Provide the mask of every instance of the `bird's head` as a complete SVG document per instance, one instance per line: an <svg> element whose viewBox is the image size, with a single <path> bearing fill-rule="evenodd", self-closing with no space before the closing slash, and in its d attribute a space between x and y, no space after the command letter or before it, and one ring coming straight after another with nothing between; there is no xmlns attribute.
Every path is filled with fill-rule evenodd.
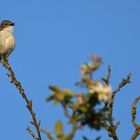
<svg viewBox="0 0 140 140"><path fill-rule="evenodd" d="M3 20L0 25L0 31L5 30L6 30L13 33L13 28L15 24L11 21L9 20Z"/></svg>

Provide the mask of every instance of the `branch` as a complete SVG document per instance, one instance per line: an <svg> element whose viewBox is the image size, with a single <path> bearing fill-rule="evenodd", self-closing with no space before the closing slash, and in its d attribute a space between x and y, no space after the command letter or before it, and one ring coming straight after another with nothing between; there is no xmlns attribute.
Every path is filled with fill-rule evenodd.
<svg viewBox="0 0 140 140"><path fill-rule="evenodd" d="M104 126L104 128L108 131L110 138L111 136L114 140L118 140L118 139L116 131L117 128L119 123L118 122L115 126L113 122L113 102L114 104L113 100L117 92L119 92L123 86L124 87L126 84L130 83L131 75L132 74L128 74L127 78L122 79L122 80L118 86L113 93L112 100L111 104L110 105L108 113L109 119L109 125L107 124L105 120L102 122ZM105 79L104 76L102 79L105 83L107 85L111 84L110 83L111 69L109 65L108 68L108 73Z"/></svg>
<svg viewBox="0 0 140 140"><path fill-rule="evenodd" d="M38 140L38 138L30 128L29 127L26 129L29 133L34 139Z"/></svg>
<svg viewBox="0 0 140 140"><path fill-rule="evenodd" d="M71 119L71 116L68 111L67 106L64 102L61 102L65 115L68 119Z"/></svg>
<svg viewBox="0 0 140 140"><path fill-rule="evenodd" d="M55 139L52 135L52 133L42 128L40 128L40 131L46 135L50 140L55 140Z"/></svg>
<svg viewBox="0 0 140 140"><path fill-rule="evenodd" d="M118 140L117 133L116 134L117 125L114 125L113 122L113 118L112 120L113 116L113 98L112 96L112 101L109 108L108 113L109 120L109 124L107 124L106 120L103 120L102 123L104 127L109 134L109 136L113 138L114 140ZM106 83L104 84L108 85L110 84L111 71L111 68L109 64L108 69L108 73L105 79L103 76L102 80ZM107 104L106 106L108 106ZM113 95L114 97L114 94Z"/></svg>
<svg viewBox="0 0 140 140"><path fill-rule="evenodd" d="M32 132L28 127L27 129L29 133L30 131L30 133L34 138L38 140L42 140L40 132L40 122L37 122L36 116L34 110L33 112L32 104L32 100L29 100L20 82L17 80L13 70L12 69L12 68L9 63L7 58L3 57L1 61L2 65L6 68L9 73L7 75L11 81L11 83L13 83L19 91L19 92L22 96L25 102L26 102L26 106L28 109L31 115L32 119L32 123L34 126L36 130L38 135L37 137L33 135L35 134L33 133Z"/></svg>
<svg viewBox="0 0 140 140"><path fill-rule="evenodd" d="M116 132L117 126L113 124L113 120L111 118L109 121L109 126L104 119L102 122L102 123L104 127L107 131L109 135L110 138L111 136L114 140L118 140L117 133Z"/></svg>
<svg viewBox="0 0 140 140"><path fill-rule="evenodd" d="M70 132L66 138L68 140L72 140L75 134L78 129L82 129L84 127L80 125L78 125L78 122L76 122L72 124L72 128Z"/></svg>
<svg viewBox="0 0 140 140"><path fill-rule="evenodd" d="M103 76L102 79L105 83L107 85L109 85L110 81L111 72L111 68L109 64L108 69L108 73L105 79Z"/></svg>
<svg viewBox="0 0 140 140"><path fill-rule="evenodd" d="M119 85L115 90L113 93L113 96L115 96L115 94L121 90L121 88L125 86L126 84L131 83L130 78L131 80L131 74L130 72L127 76L127 78L123 78Z"/></svg>
<svg viewBox="0 0 140 140"><path fill-rule="evenodd" d="M110 106L109 112L108 116L109 114L109 118L110 130L112 134L112 138L113 136L114 140L118 140L117 134L116 133L117 125L114 125L113 122L113 102L114 104L113 100L117 92L119 92L123 86L124 87L126 84L130 83L131 75L132 74L128 74L127 78L122 79L122 80L116 89L113 93L112 102Z"/></svg>
<svg viewBox="0 0 140 140"><path fill-rule="evenodd" d="M140 134L140 124L137 124L136 121L136 114L137 112L136 111L138 102L140 101L140 96L138 97L137 97L132 105L132 110L131 114L132 116L132 123L135 129L135 131L131 138L131 140L135 140Z"/></svg>

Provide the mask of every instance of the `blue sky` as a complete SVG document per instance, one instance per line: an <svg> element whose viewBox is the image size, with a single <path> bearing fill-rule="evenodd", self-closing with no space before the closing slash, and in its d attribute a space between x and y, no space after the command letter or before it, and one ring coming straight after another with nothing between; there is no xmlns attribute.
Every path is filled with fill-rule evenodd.
<svg viewBox="0 0 140 140"><path fill-rule="evenodd" d="M48 85L56 84L63 88L66 87L72 88L75 92L78 89L74 87L74 83L80 79L80 63L87 61L87 56L93 53L101 56L105 62L102 67L97 73L97 79L106 74L107 65L110 64L112 68L112 75L111 79L113 90L120 81L122 77L126 76L128 72L132 72L133 76L132 80L132 84L126 87L116 96L115 103L115 108L114 115L116 120L120 120L121 124L117 131L120 140L129 139L134 130L131 124L131 110L130 108L133 101L140 93L139 82L140 84L140 67L139 63L140 41L140 1L136 0L119 0L115 1L109 0L47 0L29 0L20 1L18 0L1 1L0 16L0 20L9 19L16 23L15 29L16 43L17 41L16 49L10 57L10 62L18 78L22 83L29 98L33 99L34 109L37 113L37 117L42 120L42 126L52 131L56 119L62 119L64 122L63 112L59 106L55 107L50 103L46 104L45 99L49 94ZM0 131L1 139L8 140L8 139L19 140L27 139L32 140L25 130L29 124L30 118L29 112L25 108L25 104L15 87L9 83L9 80L6 76L6 70L1 67L0 72L0 123L1 124ZM97 133L86 128L85 130L77 133L75 140L80 140L82 135L88 135L89 138L94 138L99 135L102 135L102 140L111 140L104 131ZM69 128L66 123L66 133Z"/></svg>

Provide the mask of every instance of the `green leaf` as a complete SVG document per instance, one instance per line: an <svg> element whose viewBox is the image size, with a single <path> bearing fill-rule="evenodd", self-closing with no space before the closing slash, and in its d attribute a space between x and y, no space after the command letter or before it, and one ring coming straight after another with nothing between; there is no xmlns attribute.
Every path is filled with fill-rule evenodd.
<svg viewBox="0 0 140 140"><path fill-rule="evenodd" d="M63 135L63 125L61 121L59 119L55 124L55 130L56 134L58 137L62 137Z"/></svg>
<svg viewBox="0 0 140 140"><path fill-rule="evenodd" d="M54 105L57 105L61 102L58 100L54 100L53 104L54 102Z"/></svg>
<svg viewBox="0 0 140 140"><path fill-rule="evenodd" d="M48 101L48 102L53 100L55 96L54 95L50 95L52 96L47 97L46 101Z"/></svg>
<svg viewBox="0 0 140 140"><path fill-rule="evenodd" d="M56 94L62 92L60 88L56 86L49 86L49 89L53 92L51 93Z"/></svg>
<svg viewBox="0 0 140 140"><path fill-rule="evenodd" d="M68 103L68 106L73 109L77 109L77 106L79 106L75 103L72 102Z"/></svg>
<svg viewBox="0 0 140 140"><path fill-rule="evenodd" d="M70 91L70 90L66 88L66 89L63 90L65 96L69 98L70 98L74 97L75 93Z"/></svg>

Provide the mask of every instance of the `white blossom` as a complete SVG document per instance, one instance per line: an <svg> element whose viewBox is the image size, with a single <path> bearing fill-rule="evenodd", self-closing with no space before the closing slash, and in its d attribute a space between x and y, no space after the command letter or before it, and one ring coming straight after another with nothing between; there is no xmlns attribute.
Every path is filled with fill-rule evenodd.
<svg viewBox="0 0 140 140"><path fill-rule="evenodd" d="M104 85L100 82L97 82L96 84L89 86L89 93L94 94L96 93L98 96L99 101L102 101L111 103L112 97L112 89L110 85Z"/></svg>

